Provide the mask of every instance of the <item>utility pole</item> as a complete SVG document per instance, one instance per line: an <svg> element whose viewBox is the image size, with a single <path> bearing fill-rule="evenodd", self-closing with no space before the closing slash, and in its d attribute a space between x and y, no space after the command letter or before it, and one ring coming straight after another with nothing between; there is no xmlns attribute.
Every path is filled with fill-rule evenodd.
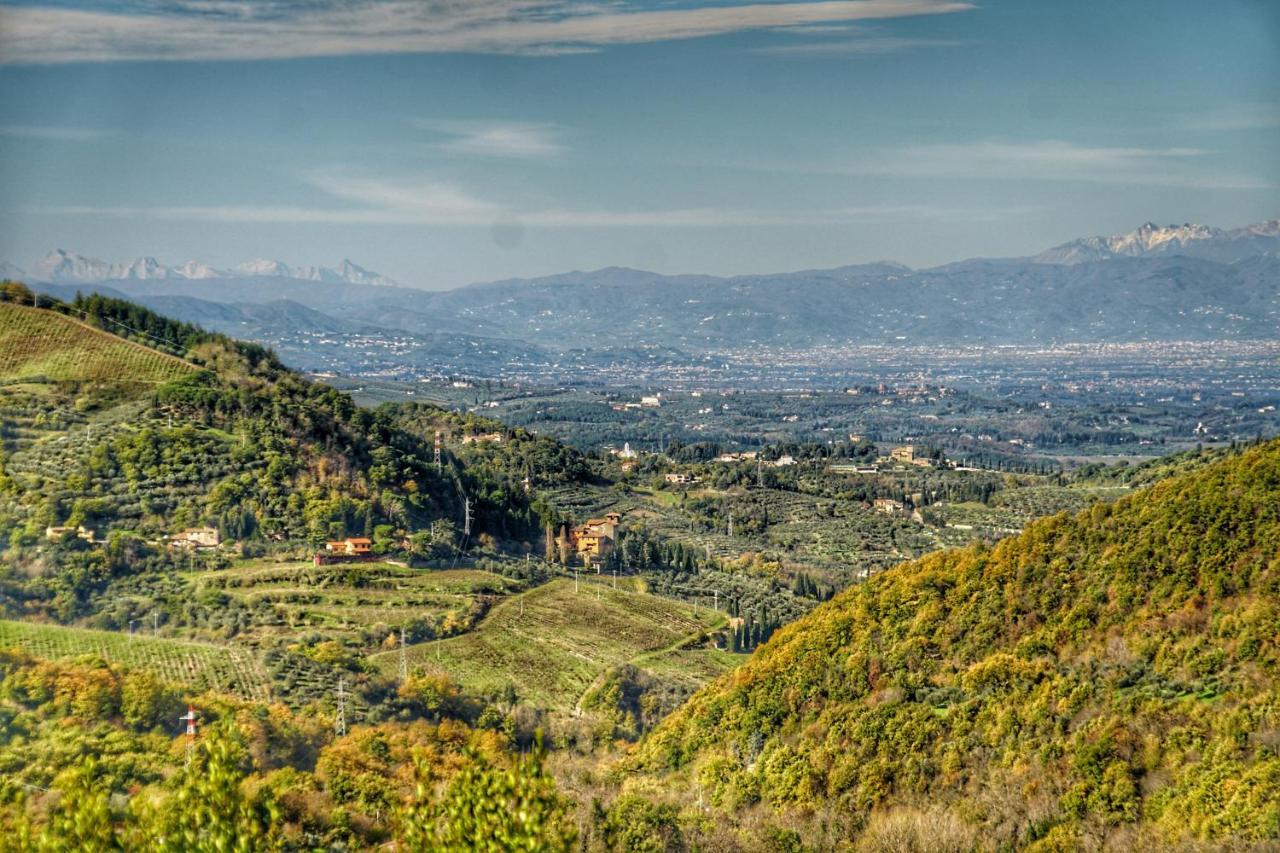
<svg viewBox="0 0 1280 853"><path fill-rule="evenodd" d="M714 599L713 600L713 609L718 612L718 590L713 590Z"/></svg>
<svg viewBox="0 0 1280 853"><path fill-rule="evenodd" d="M158 612L153 611L153 637L158 637Z"/></svg>
<svg viewBox="0 0 1280 853"><path fill-rule="evenodd" d="M471 532L472 517L471 512L471 502L469 498L464 496L464 537L469 537Z"/></svg>
<svg viewBox="0 0 1280 853"><path fill-rule="evenodd" d="M403 625L400 630L400 680L402 685L407 682L408 674L406 643L406 634Z"/></svg>
<svg viewBox="0 0 1280 853"><path fill-rule="evenodd" d="M576 566L574 569L574 578L575 594L577 594L579 590L579 585L578 570Z"/></svg>
<svg viewBox="0 0 1280 853"><path fill-rule="evenodd" d="M616 567L613 571L613 581L612 585L615 590L617 587L617 570Z"/></svg>
<svg viewBox="0 0 1280 853"><path fill-rule="evenodd" d="M337 705L335 721L335 731L339 737L345 736L347 728L345 714L345 700L346 696L344 680L340 678L337 687Z"/></svg>

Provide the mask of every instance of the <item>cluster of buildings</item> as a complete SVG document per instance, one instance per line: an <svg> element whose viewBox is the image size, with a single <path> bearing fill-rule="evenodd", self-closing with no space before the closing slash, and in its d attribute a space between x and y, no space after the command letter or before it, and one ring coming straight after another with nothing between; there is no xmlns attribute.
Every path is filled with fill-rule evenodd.
<svg viewBox="0 0 1280 853"><path fill-rule="evenodd" d="M572 527L564 526L556 540L556 545L562 554L567 553L576 555L584 565L590 566L602 564L617 543L617 531L621 521L621 514L616 512L605 513L604 518L593 518L586 520L583 524Z"/></svg>

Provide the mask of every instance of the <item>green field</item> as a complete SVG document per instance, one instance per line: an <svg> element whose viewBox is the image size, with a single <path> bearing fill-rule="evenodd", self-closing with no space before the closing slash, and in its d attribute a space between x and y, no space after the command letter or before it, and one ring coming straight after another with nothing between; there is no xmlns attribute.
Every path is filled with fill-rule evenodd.
<svg viewBox="0 0 1280 853"><path fill-rule="evenodd" d="M703 631L724 623L724 614L624 588L615 589L607 582L584 579L576 593L573 579L559 579L500 602L472 632L457 637L411 646L408 651L410 670L445 670L468 692L493 693L511 684L520 702L549 710L570 711L598 676L611 667L627 663L679 673L679 677L702 683L733 665L731 656L714 654L711 650L685 648ZM393 673L399 665L398 651L376 655L373 659L382 670Z"/></svg>
<svg viewBox="0 0 1280 853"><path fill-rule="evenodd" d="M126 340L52 311L0 302L0 375L9 381L24 380L112 382L157 384L169 381L197 368L180 359Z"/></svg>
<svg viewBox="0 0 1280 853"><path fill-rule="evenodd" d="M122 633L52 625L0 620L0 647L17 647L44 659L63 659L92 655L127 666L147 670L172 683L233 694L244 698L265 701L270 698L269 676L254 654L249 650L235 647L148 637L140 632L132 638Z"/></svg>

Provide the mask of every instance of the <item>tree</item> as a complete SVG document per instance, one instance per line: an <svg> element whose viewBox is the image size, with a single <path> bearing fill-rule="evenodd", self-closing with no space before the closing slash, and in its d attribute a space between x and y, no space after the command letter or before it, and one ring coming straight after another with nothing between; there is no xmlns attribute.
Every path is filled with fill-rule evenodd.
<svg viewBox="0 0 1280 853"><path fill-rule="evenodd" d="M279 814L274 802L251 797L243 790L245 751L235 735L212 728L198 747L196 758L181 776L177 789L156 808L139 821L136 840L129 847L177 853L252 853L280 848L282 840L277 831Z"/></svg>
<svg viewBox="0 0 1280 853"><path fill-rule="evenodd" d="M82 765L63 774L55 784L61 795L45 827L35 839L34 849L42 851L84 851L88 853L102 853L124 849L117 837L115 826L111 818L107 792L99 781L96 763L91 758ZM19 838L19 850L24 846L23 839Z"/></svg>
<svg viewBox="0 0 1280 853"><path fill-rule="evenodd" d="M414 799L401 816L401 839L411 851L566 851L572 850L578 833L571 819L567 802L558 794L554 781L543 767L544 754L540 737L536 749L509 768L496 766L474 749L467 749L465 765L450 783L439 803L431 805L426 780L430 778L428 769L420 765L418 783Z"/></svg>

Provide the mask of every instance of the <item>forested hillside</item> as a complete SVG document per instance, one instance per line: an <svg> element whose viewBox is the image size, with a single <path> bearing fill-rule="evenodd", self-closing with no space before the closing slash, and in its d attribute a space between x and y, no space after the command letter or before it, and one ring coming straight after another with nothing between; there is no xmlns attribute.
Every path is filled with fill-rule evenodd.
<svg viewBox="0 0 1280 853"><path fill-rule="evenodd" d="M526 543L540 535L546 521L534 507L530 486L559 485L590 476L580 456L554 442L483 420L422 405L361 410L346 395L286 370L270 351L174 322L128 303L96 296L34 308L21 285L10 285L0 309L1 405L4 417L0 532L18 565L47 578L7 600L8 609L47 610L64 619L83 614L86 600L112 577L141 570L160 555L155 543L187 526L209 525L250 552L266 547L314 548L330 538L371 536L379 553L393 550L430 556L483 540L491 550ZM75 539L50 550L38 547L50 526L85 527L94 539ZM503 442L465 445L463 436L499 432ZM472 538L463 543L464 501L471 501ZM440 466L434 463L435 431L445 440Z"/></svg>
<svg viewBox="0 0 1280 853"><path fill-rule="evenodd" d="M1067 849L1111 843L1160 847L1196 839L1247 843L1280 838L1280 443L1272 442L1118 501L1035 522L1022 534L995 545L947 551L904 564L848 591L777 633L748 663L706 688L657 729L625 766L648 774L623 789L666 790L686 803L703 796L722 832L760 839L758 827L823 847L858 835L870 844L898 838L904 849L953 849L989 845ZM678 832L674 818L653 832Z"/></svg>

